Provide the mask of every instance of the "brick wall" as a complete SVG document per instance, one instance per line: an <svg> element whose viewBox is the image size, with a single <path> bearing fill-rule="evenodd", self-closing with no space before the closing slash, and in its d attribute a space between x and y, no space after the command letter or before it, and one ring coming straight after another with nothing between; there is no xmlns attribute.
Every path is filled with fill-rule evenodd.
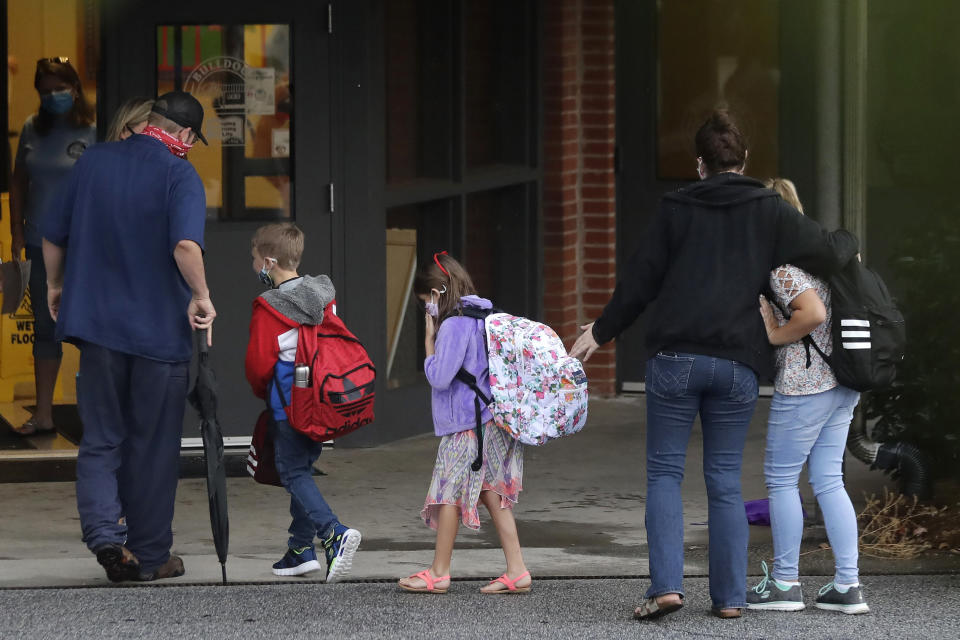
<svg viewBox="0 0 960 640"><path fill-rule="evenodd" d="M569 346L579 333L579 326L598 317L616 283L616 214L614 160L615 136L614 11L613 0L561 0L547 4L543 61L544 118L543 138L544 156L543 201L544 229L544 301L545 319ZM592 390L601 396L615 393L616 374L614 345L606 345L596 352L586 366Z"/></svg>

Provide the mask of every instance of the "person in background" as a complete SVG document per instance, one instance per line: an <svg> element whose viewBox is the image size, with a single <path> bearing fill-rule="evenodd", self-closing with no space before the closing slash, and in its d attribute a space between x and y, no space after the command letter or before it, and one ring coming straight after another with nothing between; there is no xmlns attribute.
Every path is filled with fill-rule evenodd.
<svg viewBox="0 0 960 640"><path fill-rule="evenodd" d="M625 266L623 276L599 319L585 326L569 355L587 360L597 347L617 337L646 310L646 346L651 356L646 369L647 432L646 437L646 514L651 582L643 603L633 611L638 619L653 619L683 607L684 562L682 485L687 449L696 416L700 415L703 438L703 472L707 491L709 528L709 580L713 614L724 619L738 618L745 607L748 528L741 492L741 466L747 432L758 396L758 374L768 373L773 356L756 303L766 286L772 269L789 261L826 276L840 268L857 252L857 239L847 231L826 232L756 180L743 175L747 159L747 142L729 113L718 109L702 124L695 137L699 182L666 195L640 249Z"/></svg>
<svg viewBox="0 0 960 640"><path fill-rule="evenodd" d="M802 508L797 487L803 464L807 463L809 479L821 509L835 562L835 579L820 590L814 603L817 608L851 614L870 612L859 583L857 518L843 481L843 464L848 432L860 394L839 384L829 364L813 349L803 343L807 335L826 354L833 353L830 287L824 281L791 264L784 264L770 271L769 282L774 304L761 297L761 313L770 343L777 347L775 389L769 413L764 471L769 497L774 556L772 575L763 561L764 578L746 593L750 610L798 611L805 608L799 577L799 560L803 529ZM799 211L804 211L792 181L776 178L765 183Z"/></svg>
<svg viewBox="0 0 960 640"><path fill-rule="evenodd" d="M93 107L86 99L77 73L66 57L40 59L37 63L34 84L40 99L40 110L28 118L20 134L10 194L10 218L13 259L18 260L25 248L27 259L31 261L30 291L34 321L35 341L33 345L35 364L36 410L33 416L22 425L13 429L18 435L27 436L39 433L55 433L52 411L54 390L62 356L62 347L54 337L55 324L47 309L47 278L41 248L43 219L56 194L65 183L74 164L87 148L96 142Z"/></svg>
<svg viewBox="0 0 960 640"><path fill-rule="evenodd" d="M153 99L138 97L125 101L117 110L108 128L106 141L111 142L125 140L133 135L142 133L148 124L148 120L154 101Z"/></svg>

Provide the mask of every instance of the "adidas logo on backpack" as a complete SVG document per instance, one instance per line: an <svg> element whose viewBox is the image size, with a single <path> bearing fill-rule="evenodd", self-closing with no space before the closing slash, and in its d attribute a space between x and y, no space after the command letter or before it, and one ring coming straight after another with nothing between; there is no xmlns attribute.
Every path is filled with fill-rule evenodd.
<svg viewBox="0 0 960 640"><path fill-rule="evenodd" d="M520 442L534 446L580 431L586 423L588 408L588 387L586 374L580 361L568 355L557 333L546 325L529 319L496 311L464 307L463 315L483 320L488 351L490 389L492 397L489 405L495 423Z"/></svg>
<svg viewBox="0 0 960 640"><path fill-rule="evenodd" d="M833 370L839 383L857 391L868 391L889 387L895 380L897 365L903 360L906 340L904 319L880 276L856 259L851 259L846 266L828 279L831 289L833 353L826 360Z"/></svg>

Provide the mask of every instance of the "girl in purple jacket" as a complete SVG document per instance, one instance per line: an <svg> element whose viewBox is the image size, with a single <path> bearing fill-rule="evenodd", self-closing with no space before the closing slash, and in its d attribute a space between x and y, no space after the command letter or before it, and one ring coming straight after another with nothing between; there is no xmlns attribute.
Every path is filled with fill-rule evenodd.
<svg viewBox="0 0 960 640"><path fill-rule="evenodd" d="M522 488L523 446L495 425L488 408L482 407L483 463L478 472L470 468L477 455L478 443L476 434L475 393L463 382L455 378L461 367L475 377L479 388L489 397L488 365L483 320L462 316L463 307L491 309L490 301L477 296L470 276L458 262L444 253L434 255L434 263L420 270L415 279L414 290L426 309L425 353L424 371L432 390L432 413L436 436L441 437L431 483L421 515L426 524L437 531L435 554L431 567L399 581L399 586L408 592L446 593L450 585L449 571L454 543L460 522L473 529L479 529L478 501L484 503L496 527L506 559L506 573L480 589L485 594L524 593L530 591L532 580L523 560L512 508Z"/></svg>

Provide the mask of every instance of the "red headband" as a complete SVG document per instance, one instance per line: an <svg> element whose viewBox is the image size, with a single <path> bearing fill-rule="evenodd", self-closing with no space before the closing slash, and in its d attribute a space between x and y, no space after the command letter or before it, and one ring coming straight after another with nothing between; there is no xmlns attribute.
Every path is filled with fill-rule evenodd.
<svg viewBox="0 0 960 640"><path fill-rule="evenodd" d="M439 252L434 254L433 259L437 265L445 275L446 275L449 279L450 275L446 268L444 267L439 259L439 255L448 255L446 250Z"/></svg>

